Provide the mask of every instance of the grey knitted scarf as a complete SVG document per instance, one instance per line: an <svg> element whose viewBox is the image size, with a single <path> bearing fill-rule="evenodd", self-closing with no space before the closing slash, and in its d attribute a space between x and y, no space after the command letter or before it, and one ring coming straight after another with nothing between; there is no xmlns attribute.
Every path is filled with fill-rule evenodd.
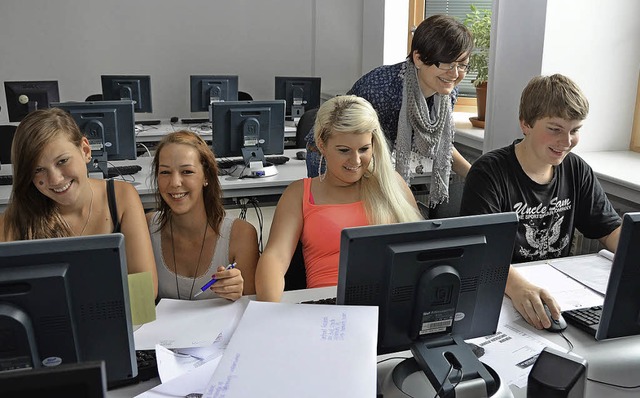
<svg viewBox="0 0 640 398"><path fill-rule="evenodd" d="M398 123L398 131L395 148L396 169L408 183L412 172L410 165L412 151L421 157L426 157L433 160L433 165L429 193L429 206L434 207L438 204L448 201L448 194L449 176L451 171L454 129L451 100L449 95L434 94L434 115L430 114L427 103L418 83L417 70L414 64L407 60L404 66L404 77L403 96Z"/></svg>

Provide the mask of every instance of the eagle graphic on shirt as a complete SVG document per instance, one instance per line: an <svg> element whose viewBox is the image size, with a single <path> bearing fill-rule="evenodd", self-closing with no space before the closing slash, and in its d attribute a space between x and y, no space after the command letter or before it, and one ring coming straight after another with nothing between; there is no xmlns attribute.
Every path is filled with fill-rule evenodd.
<svg viewBox="0 0 640 398"><path fill-rule="evenodd" d="M569 243L569 238L568 234L561 238L561 228L564 217L557 214L551 216L549 221L545 221L537 225L534 220L529 220L529 223L524 223L526 241L529 247L520 247L519 251L521 256L532 259L547 258L555 258L560 256L563 250Z"/></svg>

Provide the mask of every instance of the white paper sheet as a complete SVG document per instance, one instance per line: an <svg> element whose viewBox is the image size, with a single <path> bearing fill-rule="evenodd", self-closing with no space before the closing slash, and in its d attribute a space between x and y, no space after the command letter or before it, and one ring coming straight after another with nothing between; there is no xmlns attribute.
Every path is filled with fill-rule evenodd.
<svg viewBox="0 0 640 398"><path fill-rule="evenodd" d="M479 359L492 368L500 375L501 382L515 385L522 389L526 385L531 368L541 351L548 346L563 352L567 350L513 323L509 323L500 327L497 334L474 339L467 341L477 344L485 350L483 355Z"/></svg>
<svg viewBox="0 0 640 398"><path fill-rule="evenodd" d="M548 264L541 264L532 266L518 267L518 271L529 281L534 284L543 287L551 293L560 306L562 310L568 310L576 308L581 308L599 305L603 305L604 297L596 292L564 274Z"/></svg>
<svg viewBox="0 0 640 398"><path fill-rule="evenodd" d="M614 254L606 250L601 250L598 255L590 256L586 256L568 257L559 259L549 260L548 263L561 272L585 285L603 295L605 294L611 269Z"/></svg>
<svg viewBox="0 0 640 398"><path fill-rule="evenodd" d="M213 376L207 386L204 396L209 398L258 397L374 397L376 392L377 307L366 306L308 305L256 302L251 301L248 306Z"/></svg>
<svg viewBox="0 0 640 398"><path fill-rule="evenodd" d="M220 361L221 357L217 357L192 370L155 387L135 397L136 398L163 398L174 397L183 398L191 394L202 394L211 376L214 372Z"/></svg>
<svg viewBox="0 0 640 398"><path fill-rule="evenodd" d="M217 358L221 358L227 345L216 341L213 345L206 347L191 348L184 351L177 349L171 350L156 344L156 358L159 376L162 383L165 383L194 369L201 366L205 363Z"/></svg>
<svg viewBox="0 0 640 398"><path fill-rule="evenodd" d="M183 300L162 299L156 308L156 320L146 324L135 331L134 336L136 350L153 349L159 344L167 348L181 348L210 346L222 332L228 339L237 325L248 302L248 298L244 297L234 302L218 299L189 301Z"/></svg>

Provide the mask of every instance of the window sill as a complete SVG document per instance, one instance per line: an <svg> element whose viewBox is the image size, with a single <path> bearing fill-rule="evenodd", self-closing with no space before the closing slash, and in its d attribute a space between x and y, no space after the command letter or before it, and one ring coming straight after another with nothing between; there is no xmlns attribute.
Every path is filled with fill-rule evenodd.
<svg viewBox="0 0 640 398"><path fill-rule="evenodd" d="M640 204L640 174L636 171L640 170L640 153L629 151L598 151L594 152L576 153L590 165L604 189L607 193L627 200L636 204Z"/></svg>
<svg viewBox="0 0 640 398"><path fill-rule="evenodd" d="M455 142L480 151L481 153L483 149L484 133L484 129L473 127L469 119L469 118L477 116L477 112L454 112L453 116L455 127Z"/></svg>

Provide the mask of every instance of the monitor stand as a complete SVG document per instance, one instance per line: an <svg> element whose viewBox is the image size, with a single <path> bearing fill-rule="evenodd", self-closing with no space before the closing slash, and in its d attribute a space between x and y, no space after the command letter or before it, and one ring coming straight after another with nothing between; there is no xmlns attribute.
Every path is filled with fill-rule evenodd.
<svg viewBox="0 0 640 398"><path fill-rule="evenodd" d="M512 397L511 392L507 386L501 386L500 379L496 372L480 362L468 344L458 334L445 334L414 340L410 347L413 357L405 360L399 364L390 372L391 382L386 384L392 391L397 390L398 395L384 393L385 398L389 397L409 395L416 398L424 396L435 397L437 392L441 397L455 395L456 398L467 397Z"/></svg>
<svg viewBox="0 0 640 398"><path fill-rule="evenodd" d="M432 385L414 358L410 357L399 363L391 370L387 372L386 377L382 380L381 391L385 398L405 398L409 396L416 398L428 397L429 398L438 397L441 395L436 395L436 390ZM460 398L471 397L475 398L488 396L484 390L485 384L480 378L462 382L455 389L455 397ZM498 375L493 369L486 365L485 366L490 373L494 378L499 386L491 398L513 398L514 396L509 388L505 383L501 383Z"/></svg>
<svg viewBox="0 0 640 398"><path fill-rule="evenodd" d="M238 165L234 170L230 172L231 175L238 178L257 178L270 177L278 174L278 170L274 164L264 161L251 161L248 166Z"/></svg>
<svg viewBox="0 0 640 398"><path fill-rule="evenodd" d="M262 148L258 147L246 147L241 149L243 157L244 166L240 165L230 174L233 176L239 178L255 178L270 177L278 174L276 166L266 161Z"/></svg>

